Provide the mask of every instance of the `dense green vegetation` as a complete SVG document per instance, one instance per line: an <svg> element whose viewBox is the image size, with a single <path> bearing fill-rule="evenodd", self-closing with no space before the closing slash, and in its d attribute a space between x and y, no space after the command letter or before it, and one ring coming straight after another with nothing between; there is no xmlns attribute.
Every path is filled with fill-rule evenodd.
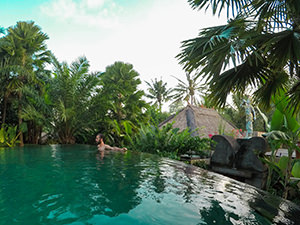
<svg viewBox="0 0 300 225"><path fill-rule="evenodd" d="M299 71L300 51L300 1L284 1L270 0L266 1L256 0L246 0L242 1L236 0L229 1L221 0L188 0L193 9L212 9L214 15L226 11L229 19L227 24L219 26L206 28L201 30L198 37L189 40L183 41L182 50L178 57L185 70L190 73L195 72L200 76L205 79L211 94L210 96L215 105L224 106L227 98L230 92L244 92L247 88L251 87L254 98L256 102L265 107L272 105L272 96L277 94L279 90L285 90L289 100L289 109L295 112L300 112L299 90L300 86L300 69ZM287 84L292 81L292 85Z"/></svg>
<svg viewBox="0 0 300 225"><path fill-rule="evenodd" d="M15 25L3 30L4 34L0 39L0 77L1 81L0 94L0 115L1 125L0 138L1 146L8 146L44 143L58 143L63 144L86 143L94 144L94 136L100 132L106 135L108 144L121 145L132 145L132 149L138 147L138 135L147 128L154 127L158 130L157 125L171 115L162 111L162 104L172 99L172 89L167 87L167 83L156 79L148 83L148 94L138 88L141 83L140 76L130 63L117 62L106 67L105 72L93 72L89 70L90 65L87 57L79 57L71 63L61 62L47 49L46 42L48 36L33 22L19 22ZM181 133L173 131L173 135L176 140L182 139L188 139L189 133ZM178 147L167 150L162 140L159 145L164 146L164 151L173 151L180 152ZM152 104L145 102L145 96L152 100ZM184 106L180 105L174 112ZM133 148L133 139L136 143ZM151 138L157 139L157 135Z"/></svg>
<svg viewBox="0 0 300 225"><path fill-rule="evenodd" d="M101 132L107 135L110 141L120 144L124 144L125 124L131 124L135 132L140 125L148 123L150 113L147 109L151 106L141 99L145 93L137 88L140 83L139 74L134 70L132 65L121 62L116 62L112 65L107 67L105 72L89 72L89 61L84 57L80 57L69 65L64 62L59 62L47 48L45 42L49 37L33 22L18 22L15 26L9 27L0 39L0 78L1 82L0 93L0 114L2 133L12 133L13 128L17 128L15 135L19 140L21 146L25 143L37 144L42 142L67 144L80 143L94 143L95 134Z"/></svg>
<svg viewBox="0 0 300 225"><path fill-rule="evenodd" d="M36 121L29 119L28 124L23 122L25 116L29 113L28 110L33 104L40 105L36 102L43 90L43 77L47 74L44 70L45 63L49 62L49 56L50 52L47 50L45 42L48 38L48 36L42 32L39 27L32 22L18 22L15 26L8 28L7 33L1 40L0 56L1 74L1 84L2 104L2 123L5 123L7 119L6 115L11 113L15 114L14 118L17 118L17 122L19 129L20 145L24 146L23 132L30 129L36 130L40 128ZM10 108L7 107L10 103Z"/></svg>
<svg viewBox="0 0 300 225"><path fill-rule="evenodd" d="M238 1L212 0L188 0L193 9L213 8L213 15L227 10L229 20L226 25L202 29L198 37L183 42L181 52L177 56L186 73L186 81L176 78L179 84L174 88L167 88L167 83L156 79L146 83L148 87L147 94L138 88L141 83L138 73L130 63L116 62L107 66L104 72L92 72L87 58L83 57L74 60L70 65L65 62L59 62L46 45L48 37L34 22L20 22L6 29L0 28L0 47L0 147L29 144L48 143L70 144L79 143L94 143L94 136L100 132L106 135L108 144L125 145L130 149L152 153L175 158L191 149L205 156L211 144L209 139L192 137L187 130L180 132L169 124L161 129L156 126L171 114L162 111L162 104L171 100L170 112L175 113L183 106L183 102L205 107L217 107L220 113L239 128L245 129L245 114L241 104L243 98L248 94L252 95L252 102L259 113L261 109L268 110L267 116L261 113L254 125L254 129L269 132L268 138L273 152L271 158L262 159L269 165L269 173L267 190L291 198L290 191L295 185L291 180L291 175L298 176L299 162L292 160L291 155L294 150L299 150L296 144L299 140L300 84L300 2L298 1L252 0ZM274 153L282 145L288 148L288 157L280 162L274 161ZM233 106L226 105L228 94L233 94ZM151 103L146 102L145 97L152 99ZM269 127L266 118L272 119ZM203 77L206 83L199 83Z"/></svg>
<svg viewBox="0 0 300 225"><path fill-rule="evenodd" d="M251 95L258 112L262 109L272 109L268 116L261 113L260 120L264 119L264 129L269 132L267 136L272 150L272 156L262 159L269 167L269 175L267 185L267 190L287 198L292 199L299 197L299 181L291 180L291 175L298 176L299 162L292 159L292 153L300 150L297 144L299 138L300 84L300 1L282 1L270 0L266 1L256 0L246 0L242 1L236 0L229 1L221 0L187 0L193 9L211 9L214 15L227 11L228 22L224 25L206 28L201 30L198 37L183 41L181 51L177 57L187 73L195 73L199 77L204 78L209 94L204 98L205 102L215 106L224 108L229 94L234 93L233 101L237 112L229 108L221 110L228 120L235 119L241 129L240 119L245 115L241 111L240 97L247 93ZM288 149L288 157L282 157L278 163L274 155L279 147L284 147ZM271 123L267 123L267 117L272 118Z"/></svg>
<svg viewBox="0 0 300 225"><path fill-rule="evenodd" d="M108 142L117 145L124 145L129 144L128 134L133 135L138 133L141 126L157 125L168 117L170 113L162 112L162 104L168 101L174 102L170 107L170 112L175 113L183 107L185 101L195 104L204 104L199 99L202 89L197 76L190 76L187 72L186 81L178 79L178 85L173 89L167 87L167 83L157 79L146 82L148 86L147 95L137 87L141 82L138 72L133 69L133 65L120 62L107 66L105 72L90 72L88 59L84 57L77 58L69 65L65 62L59 62L53 54L47 48L46 43L48 36L33 22L18 22L17 24L6 29L0 40L0 78L1 82L0 93L0 122L5 129L17 127L15 137L18 137L18 142L22 147L24 143L32 144L45 143L59 143L63 144L84 143L94 143L95 134L99 132L104 133L107 137ZM152 100L152 104L145 102L145 96ZM234 117L228 114L229 120L236 121ZM236 108L231 110L235 112Z"/></svg>
<svg viewBox="0 0 300 225"><path fill-rule="evenodd" d="M166 156L172 158L179 159L179 155L185 154L189 152L189 151L193 151L194 153L203 157L208 157L210 154L210 150L212 142L210 138L201 138L198 136L193 137L190 132L188 128L180 132L178 128L173 128L170 123L162 127L161 129L156 126L142 126L138 133L134 137L130 145L132 149L139 151L157 154L162 156Z"/></svg>

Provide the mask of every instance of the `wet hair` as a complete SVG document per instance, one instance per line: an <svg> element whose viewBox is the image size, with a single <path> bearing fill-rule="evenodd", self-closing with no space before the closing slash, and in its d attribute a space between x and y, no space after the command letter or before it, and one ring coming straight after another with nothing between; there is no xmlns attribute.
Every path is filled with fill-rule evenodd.
<svg viewBox="0 0 300 225"><path fill-rule="evenodd" d="M104 142L104 137L105 137L102 133L98 133L97 136L99 136L100 139L103 139Z"/></svg>

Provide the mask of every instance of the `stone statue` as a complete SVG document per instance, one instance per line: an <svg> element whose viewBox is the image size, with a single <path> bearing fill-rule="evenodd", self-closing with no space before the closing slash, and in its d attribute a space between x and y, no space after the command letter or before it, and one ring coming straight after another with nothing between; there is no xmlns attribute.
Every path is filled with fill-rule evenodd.
<svg viewBox="0 0 300 225"><path fill-rule="evenodd" d="M256 118L255 113L255 111L253 107L250 103L250 101L248 97L247 99L243 99L242 105L245 109L246 119L246 138L251 138L253 133L253 122Z"/></svg>

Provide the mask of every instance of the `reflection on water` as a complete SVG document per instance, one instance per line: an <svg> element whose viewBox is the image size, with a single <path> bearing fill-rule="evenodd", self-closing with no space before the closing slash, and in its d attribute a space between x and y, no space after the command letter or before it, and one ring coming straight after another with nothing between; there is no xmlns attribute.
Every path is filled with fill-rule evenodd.
<svg viewBox="0 0 300 225"><path fill-rule="evenodd" d="M125 153L115 152L102 154L97 151L96 147L80 145L74 146L56 146L34 146L22 148L0 150L0 224L134 224L294 224L300 224L300 208L296 205L234 180L178 162L146 154L141 154L129 152Z"/></svg>

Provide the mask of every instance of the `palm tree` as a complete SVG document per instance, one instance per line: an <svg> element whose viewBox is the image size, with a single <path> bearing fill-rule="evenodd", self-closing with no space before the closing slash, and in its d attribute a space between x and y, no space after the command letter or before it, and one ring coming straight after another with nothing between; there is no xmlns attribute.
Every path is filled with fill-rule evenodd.
<svg viewBox="0 0 300 225"><path fill-rule="evenodd" d="M8 98L10 94L11 90L8 90L7 88L10 80L9 71L7 68L9 64L9 58L10 60L9 54L5 51L6 44L3 38L1 38L0 41L0 83L2 84L0 87L1 107L2 111L1 112L1 117L2 121L0 121L4 124L6 120L6 114L7 108Z"/></svg>
<svg viewBox="0 0 300 225"><path fill-rule="evenodd" d="M18 118L19 129L21 133L20 136L20 146L24 146L23 135L23 131L22 127L24 127L22 116L21 116L24 105L24 89L28 85L37 84L39 83L35 75L37 70L44 65L44 63L48 61L49 52L44 42L48 39L48 36L42 32L40 28L32 22L19 22L14 26L8 28L6 37L5 35L2 41L6 43L5 48L1 50L3 51L9 56L9 63L2 67L0 71L6 71L8 76L9 83L5 92L7 98L11 93L15 93L17 98Z"/></svg>
<svg viewBox="0 0 300 225"><path fill-rule="evenodd" d="M171 96L172 89L168 89L167 87L167 83L164 83L161 78L158 82L157 78L155 78L155 81L151 80L151 83L145 81L148 86L148 92L150 93L145 96L153 100L155 105L158 105L159 110L161 113L162 103L165 102L166 102L171 99L172 95Z"/></svg>
<svg viewBox="0 0 300 225"><path fill-rule="evenodd" d="M139 73L135 71L132 64L121 62L115 62L114 64L107 66L105 71L99 76L101 84L101 89L98 90L98 94L94 97L96 101L94 110L98 112L98 121L101 125L99 130L107 135L111 141L112 139L116 145L122 145L126 134L126 125L135 125L131 127L134 129L145 123L148 121L148 117L145 112L148 106L142 98L144 95L144 91L138 89L138 85L142 83L139 77Z"/></svg>
<svg viewBox="0 0 300 225"><path fill-rule="evenodd" d="M95 91L99 82L98 77L99 73L89 73L89 61L84 57L79 57L76 61L72 62L70 66L66 62L61 63L52 55L52 63L54 67L53 73L54 77L51 81L50 89L49 93L51 101L54 107L52 117L54 132L57 134L59 142L63 144L74 144L76 141L76 137L82 137L84 140L86 134L90 128L95 122L94 117L90 115L94 112L89 109L93 100L92 95Z"/></svg>
<svg viewBox="0 0 300 225"><path fill-rule="evenodd" d="M300 55L300 2L284 0L283 1L271 0L264 1L258 0L248 0L242 1L234 0L230 1L220 0L188 0L193 9L201 9L211 7L214 14L218 13L227 8L228 16L230 11L234 16L226 25L206 28L202 30L197 38L183 41L181 53L177 56L186 71L200 71L199 75L205 78L211 92L211 98L217 106L224 106L229 93L238 91L243 92L249 85L254 91L253 95L256 101L266 107L270 105L272 97L284 89L288 90L289 104L290 108L294 107L294 112L300 111L300 71L299 67ZM285 86L290 77L298 77L298 81L289 89Z"/></svg>
<svg viewBox="0 0 300 225"><path fill-rule="evenodd" d="M187 103L192 105L199 104L200 102L196 96L201 96L201 93L204 88L203 85L200 84L200 81L198 81L199 76L193 75L189 74L191 73L186 73L186 75L187 83L173 76L174 78L178 80L179 83L177 85L173 90L175 94L173 96L174 100L175 98L174 102L179 102L183 100L187 101Z"/></svg>

